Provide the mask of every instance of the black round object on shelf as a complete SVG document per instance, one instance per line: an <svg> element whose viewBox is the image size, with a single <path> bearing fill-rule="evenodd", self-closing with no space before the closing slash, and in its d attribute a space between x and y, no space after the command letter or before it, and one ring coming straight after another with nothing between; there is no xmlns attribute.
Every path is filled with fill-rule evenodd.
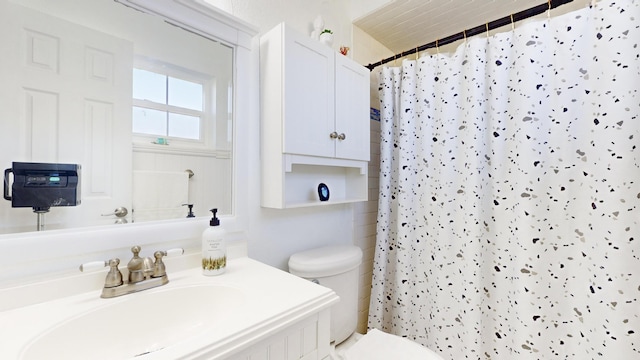
<svg viewBox="0 0 640 360"><path fill-rule="evenodd" d="M329 189L326 184L322 183L321 182L318 186L318 194L320 201L328 201L329 199L330 194Z"/></svg>

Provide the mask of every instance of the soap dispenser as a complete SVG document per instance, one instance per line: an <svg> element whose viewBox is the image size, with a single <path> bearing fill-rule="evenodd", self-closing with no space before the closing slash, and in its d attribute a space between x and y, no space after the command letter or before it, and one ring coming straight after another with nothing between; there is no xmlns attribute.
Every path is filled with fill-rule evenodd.
<svg viewBox="0 0 640 360"><path fill-rule="evenodd" d="M193 208L194 204L190 204L186 203L188 204L182 204L182 206L187 206L188 208L188 213L186 217L187 218L195 218L195 214L193 212Z"/></svg>
<svg viewBox="0 0 640 360"><path fill-rule="evenodd" d="M227 260L226 254L225 233L224 229L220 225L220 221L217 216L218 209L213 209L209 210L213 213L209 228L205 229L202 235L202 266L203 274L209 276L219 275L225 272Z"/></svg>

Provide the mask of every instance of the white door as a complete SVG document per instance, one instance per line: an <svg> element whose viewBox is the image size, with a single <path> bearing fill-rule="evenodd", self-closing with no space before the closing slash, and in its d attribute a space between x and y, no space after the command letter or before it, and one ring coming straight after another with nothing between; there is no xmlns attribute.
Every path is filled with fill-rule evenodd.
<svg viewBox="0 0 640 360"><path fill-rule="evenodd" d="M335 129L339 136L336 142L336 158L361 160L368 161L370 156L370 131L369 120L370 116L369 75L369 70L363 66L342 55L336 55L335 86L335 104L336 122Z"/></svg>
<svg viewBox="0 0 640 360"><path fill-rule="evenodd" d="M9 168L12 161L74 163L81 164L81 205L74 207L54 207L44 216L47 229L114 223L115 217L100 216L119 207L131 208L131 114L133 46L130 42L99 32L17 5L4 2L0 7L0 42L5 46L0 64L0 73L3 80L0 86L0 98L6 99L0 109L0 141L4 144L0 159L0 165ZM1 227L13 227L0 232L35 230L35 215L31 214L31 209L12 209L9 201L3 200L0 209Z"/></svg>
<svg viewBox="0 0 640 360"><path fill-rule="evenodd" d="M330 48L306 37L294 31L288 31L285 26L284 62L283 66L284 72L284 140L283 153L332 157L334 156L334 142L330 135L334 130L334 51Z"/></svg>

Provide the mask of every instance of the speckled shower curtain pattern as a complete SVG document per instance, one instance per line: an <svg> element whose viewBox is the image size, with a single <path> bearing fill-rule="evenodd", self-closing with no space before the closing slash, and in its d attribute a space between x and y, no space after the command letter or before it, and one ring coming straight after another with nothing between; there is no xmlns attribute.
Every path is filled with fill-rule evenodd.
<svg viewBox="0 0 640 360"><path fill-rule="evenodd" d="M471 39L450 55L440 54L404 62L401 68L384 68L381 75L381 162L379 211L369 326L413 339L451 359L640 359L640 37L640 1L599 1L595 7L529 23L505 33Z"/></svg>

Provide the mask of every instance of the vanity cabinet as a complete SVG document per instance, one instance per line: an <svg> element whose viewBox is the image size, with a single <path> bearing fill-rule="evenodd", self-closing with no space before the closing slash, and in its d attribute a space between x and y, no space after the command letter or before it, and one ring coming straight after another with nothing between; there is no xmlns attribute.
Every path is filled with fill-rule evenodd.
<svg viewBox="0 0 640 360"><path fill-rule="evenodd" d="M369 72L366 68L323 44L295 31L283 23L262 36L260 42L262 173L263 190L262 205L266 207L285 208L341 203L367 200L367 172L370 146L369 135ZM327 184L330 190L330 201L320 202L317 195L317 187L320 182Z"/></svg>

